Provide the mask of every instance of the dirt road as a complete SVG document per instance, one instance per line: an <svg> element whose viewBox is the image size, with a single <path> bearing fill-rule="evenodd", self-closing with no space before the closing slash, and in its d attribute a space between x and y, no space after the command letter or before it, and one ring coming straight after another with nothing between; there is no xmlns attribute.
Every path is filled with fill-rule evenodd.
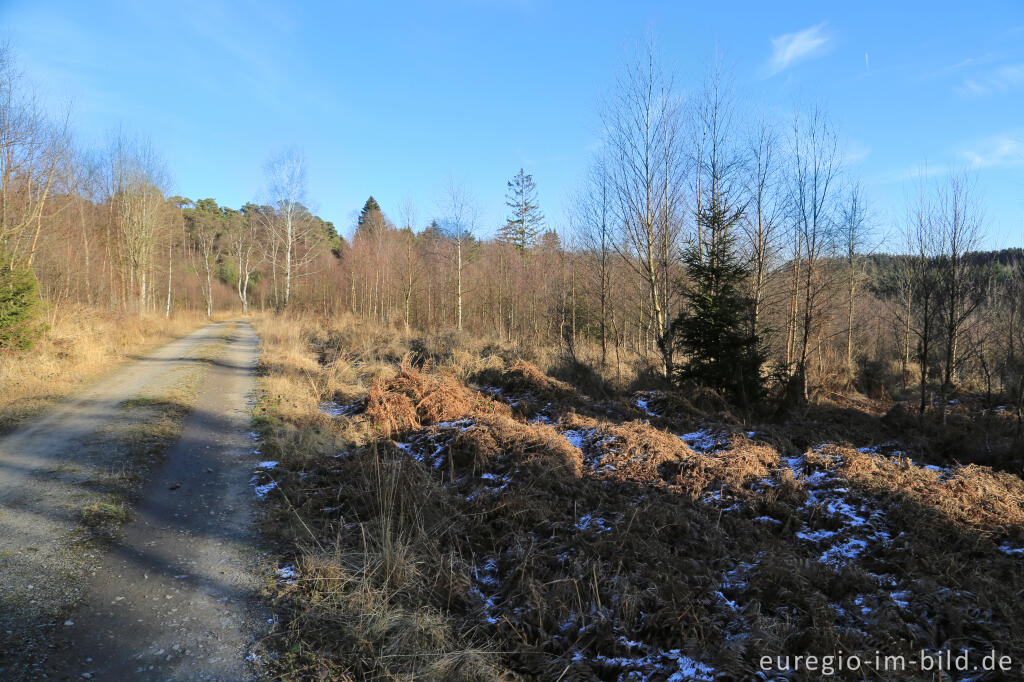
<svg viewBox="0 0 1024 682"><path fill-rule="evenodd" d="M246 659L268 619L252 597L261 583L256 569L261 562L253 527L256 501L249 481L257 458L248 432L258 341L248 322L212 324L125 367L29 425L0 440L0 677L7 679L188 680L239 680L259 678L258 669ZM101 541L84 529L89 515L123 513L111 491L133 474L126 463L133 436L174 411L185 414L180 436L145 475L137 504L111 541Z"/></svg>

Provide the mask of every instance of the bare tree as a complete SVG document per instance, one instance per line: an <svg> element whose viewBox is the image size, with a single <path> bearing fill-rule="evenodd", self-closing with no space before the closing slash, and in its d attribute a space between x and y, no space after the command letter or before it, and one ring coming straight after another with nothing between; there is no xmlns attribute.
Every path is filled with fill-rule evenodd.
<svg viewBox="0 0 1024 682"><path fill-rule="evenodd" d="M402 294L404 313L404 324L407 331L410 327L410 315L411 303L416 284L417 268L415 248L417 239L414 229L415 219L415 208L411 198L407 197L401 207L402 237L404 241L403 288Z"/></svg>
<svg viewBox="0 0 1024 682"><path fill-rule="evenodd" d="M441 208L445 216L442 224L446 235L451 241L454 247L454 258L456 274L456 327L460 332L463 328L463 289L464 249L473 238L477 216L477 210L474 202L464 187L449 179Z"/></svg>
<svg viewBox="0 0 1024 682"><path fill-rule="evenodd" d="M164 165L147 141L132 140L119 133L112 143L110 153L110 201L114 212L125 269L125 286L136 294L138 315L144 315L151 300L153 252L157 234L164 216L164 188L168 182Z"/></svg>
<svg viewBox="0 0 1024 682"><path fill-rule="evenodd" d="M42 111L35 95L25 86L8 45L0 45L0 246L7 249L12 260L22 256L30 267L35 257L45 215L45 208L62 173L68 181L73 180L69 174L71 145L68 130L70 115L66 111L55 124L48 120ZM71 191L70 186L65 188L65 194Z"/></svg>
<svg viewBox="0 0 1024 682"><path fill-rule="evenodd" d="M907 267L901 270L906 306L897 308L897 316L903 316L902 325L916 340L916 358L919 364L919 410L923 416L926 409L929 368L934 352L938 306L938 296L935 263L941 249L935 228L935 206L927 196L923 180L918 190L916 202L909 210L904 227L904 237L908 254Z"/></svg>
<svg viewBox="0 0 1024 682"><path fill-rule="evenodd" d="M291 299L292 285L297 269L311 259L313 242L319 241L319 235L314 235L311 229L313 225L312 215L305 205L307 186L306 159L298 149L290 148L272 158L265 166L267 186L273 210L264 214L263 221L273 236L276 246L271 250L276 274L279 268L284 273L284 294L277 302L279 308L287 308ZM306 246L304 253L298 253L301 246ZM278 258L283 259L283 263L278 264Z"/></svg>
<svg viewBox="0 0 1024 682"><path fill-rule="evenodd" d="M985 286L985 274L971 264L970 255L981 244L983 213L976 200L971 179L963 174L953 174L936 192L937 223L940 243L939 270L939 283L942 300L941 317L944 350L942 387L944 416L949 393L952 389L959 358L959 342L965 327L974 312L984 300Z"/></svg>
<svg viewBox="0 0 1024 682"><path fill-rule="evenodd" d="M678 249L672 234L678 225L674 210L677 198L678 175L684 159L679 132L680 108L671 77L663 72L655 57L653 45L648 44L646 53L634 62L627 64L618 80L614 96L605 107L602 116L608 151L608 167L610 183L614 194L615 224L621 229L614 246L623 259L645 284L647 304L640 304L647 325L651 327L661 355L665 377L671 376L673 346L670 329L670 303L665 299L672 290L670 268L678 261Z"/></svg>
<svg viewBox="0 0 1024 682"><path fill-rule="evenodd" d="M246 204L241 211L241 218L232 223L229 233L229 248L238 268L238 279L236 285L237 293L242 306L242 314L248 314L249 308L249 288L250 282L261 261L256 252L261 236L260 230L259 207L253 204Z"/></svg>
<svg viewBox="0 0 1024 682"><path fill-rule="evenodd" d="M852 182L847 189L844 205L841 210L840 226L841 232L840 237L846 261L848 283L847 290L846 349L846 361L848 370L852 377L853 369L853 341L854 319L856 290L861 273L859 260L868 244L868 215L866 203L859 182Z"/></svg>
<svg viewBox="0 0 1024 682"><path fill-rule="evenodd" d="M838 186L841 164L836 133L824 112L815 106L807 115L797 113L794 117L791 135L791 166L789 176L789 204L795 231L796 251L800 258L802 270L799 285L802 308L799 323L799 353L796 364L796 389L805 401L808 397L807 372L807 361L813 335L817 333L824 300L831 290L827 275L820 262L834 250Z"/></svg>
<svg viewBox="0 0 1024 682"><path fill-rule="evenodd" d="M599 334L601 349L601 368L607 365L608 323L611 288L612 263L614 232L612 222L612 188L606 158L603 153L596 157L582 186L573 197L570 219L576 238L582 247L595 261L593 277L599 305Z"/></svg>
<svg viewBox="0 0 1024 682"><path fill-rule="evenodd" d="M774 266L780 246L785 206L781 173L781 156L777 130L763 117L756 125L747 142L748 166L745 174L746 180L747 210L741 223L746 239L752 263L751 290L751 332L755 334L762 332L761 320L765 301L768 276Z"/></svg>

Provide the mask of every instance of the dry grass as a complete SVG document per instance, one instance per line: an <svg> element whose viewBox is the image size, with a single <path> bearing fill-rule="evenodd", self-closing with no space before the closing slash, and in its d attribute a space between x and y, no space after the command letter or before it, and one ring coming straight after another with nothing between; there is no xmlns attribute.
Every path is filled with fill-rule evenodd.
<svg viewBox="0 0 1024 682"><path fill-rule="evenodd" d="M0 351L0 384L4 389L0 395L0 433L8 431L21 422L42 410L117 364L152 347L186 334L205 322L205 318L192 314L180 314L167 321L161 316L141 318L131 315L113 314L99 309L67 307L50 320L50 329L32 349L18 352Z"/></svg>
<svg viewBox="0 0 1024 682"><path fill-rule="evenodd" d="M905 455L868 452L821 442L887 436L880 410L850 427L847 406L811 411L790 423L740 428L718 396L694 389L675 395L648 393L599 400L547 375L513 349L445 336L429 340L384 335L350 321L265 320L264 348L263 452L282 463L273 471L281 493L267 509L267 522L299 577L294 583L274 581L268 592L282 621L267 646L281 654L279 672L286 679L622 679L633 674L661 680L680 670L680 656L708 665L722 679L750 679L761 655L885 651L907 654L923 649L996 649L1024 661L1024 615L1016 607L1024 582L1024 567L996 545L1024 546L1024 486L1016 475L973 465L938 472L912 463ZM355 405L342 416L329 417L315 409L322 399ZM636 408L638 399L658 417ZM914 435L915 446L933 441Z"/></svg>

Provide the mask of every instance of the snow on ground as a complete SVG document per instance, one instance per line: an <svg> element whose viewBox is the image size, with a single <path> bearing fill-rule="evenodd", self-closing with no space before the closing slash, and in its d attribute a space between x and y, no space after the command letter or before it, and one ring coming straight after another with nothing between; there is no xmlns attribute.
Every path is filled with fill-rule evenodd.
<svg viewBox="0 0 1024 682"><path fill-rule="evenodd" d="M585 449L585 444L588 438L593 435L593 430L564 430L561 433L571 445L581 450Z"/></svg>
<svg viewBox="0 0 1024 682"><path fill-rule="evenodd" d="M871 545L884 545L892 538L884 512L870 500L850 493L846 480L834 473L834 469L819 469L808 473L804 456L784 458L784 466L792 471L794 476L803 482L808 498L800 510L803 521L794 536L822 551L817 561L838 567L856 561ZM859 452L876 452L870 448L860 448ZM760 483L770 485L775 482L769 479ZM824 444L813 449L820 452ZM813 522L814 527L808 526L808 519Z"/></svg>
<svg viewBox="0 0 1024 682"><path fill-rule="evenodd" d="M496 602L496 589L500 584L498 573L497 559L492 557L485 560L482 564L475 566L473 570L474 580L474 586L470 589L470 593L479 599L485 618L489 624L497 624L500 619Z"/></svg>
<svg viewBox="0 0 1024 682"><path fill-rule="evenodd" d="M269 483L258 485L256 485L254 489L255 493L258 498L265 498L268 493L273 489L277 487L277 483L271 480Z"/></svg>
<svg viewBox="0 0 1024 682"><path fill-rule="evenodd" d="M275 574L279 581L289 584L294 584L298 576L298 573L294 566L290 565L276 569Z"/></svg>
<svg viewBox="0 0 1024 682"><path fill-rule="evenodd" d="M607 532L613 528L606 519L587 513L582 516L575 525L576 529L582 531L591 530L597 533Z"/></svg>
<svg viewBox="0 0 1024 682"><path fill-rule="evenodd" d="M349 404L340 404L334 401L325 401L320 403L319 410L323 413L332 417L343 416L350 416L359 412L361 405L361 401L357 401Z"/></svg>
<svg viewBox="0 0 1024 682"><path fill-rule="evenodd" d="M276 467L279 463L276 461L262 461L257 464L257 468L264 469L272 469Z"/></svg>
<svg viewBox="0 0 1024 682"><path fill-rule="evenodd" d="M685 655L678 648L636 656L625 656L611 657L603 655L588 657L582 652L576 652L573 660L587 660L591 663L604 667L615 668L620 671L619 680L634 680L641 681L666 679L670 682L707 682L715 679L715 672L713 668ZM648 648L637 642L628 642L641 648Z"/></svg>
<svg viewBox="0 0 1024 682"><path fill-rule="evenodd" d="M636 407L649 416L654 417L658 417L659 415L649 409L648 405L649 403L649 398L642 396L638 396L635 400Z"/></svg>
<svg viewBox="0 0 1024 682"><path fill-rule="evenodd" d="M436 468L440 467L445 459L445 454L452 440L458 431L465 431L474 425L475 421L469 418L435 424L433 428L422 430L413 434L409 442L397 442L396 446L412 458Z"/></svg>
<svg viewBox="0 0 1024 682"><path fill-rule="evenodd" d="M711 429L704 429L684 434L679 436L693 451L704 453L711 454L722 449L728 444L728 439L727 434L720 434Z"/></svg>

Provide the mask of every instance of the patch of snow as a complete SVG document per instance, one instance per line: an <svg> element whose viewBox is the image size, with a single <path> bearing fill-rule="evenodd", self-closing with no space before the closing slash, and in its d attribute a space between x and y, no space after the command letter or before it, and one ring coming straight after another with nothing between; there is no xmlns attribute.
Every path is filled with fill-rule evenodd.
<svg viewBox="0 0 1024 682"><path fill-rule="evenodd" d="M593 430L566 430L562 432L562 434L570 444L583 451L585 445L586 439L593 434Z"/></svg>
<svg viewBox="0 0 1024 682"><path fill-rule="evenodd" d="M635 400L636 407L649 416L654 417L659 416L654 412L649 409L648 404L649 403L648 399L637 397Z"/></svg>
<svg viewBox="0 0 1024 682"><path fill-rule="evenodd" d="M294 584L298 576L298 574L294 566L290 565L276 569L275 573L278 579L288 584Z"/></svg>
<svg viewBox="0 0 1024 682"><path fill-rule="evenodd" d="M898 591L896 592L891 592L890 597L897 606L902 609L906 609L909 608L909 599L913 596L911 592L907 591Z"/></svg>
<svg viewBox="0 0 1024 682"><path fill-rule="evenodd" d="M497 568L497 562L495 558L488 558L482 566L478 566L474 567L474 576L480 584L493 587L500 584L496 576Z"/></svg>
<svg viewBox="0 0 1024 682"><path fill-rule="evenodd" d="M1008 555L1013 556L1017 556L1024 555L1024 548L1013 548L1008 543L999 547L1000 551Z"/></svg>
<svg viewBox="0 0 1024 682"><path fill-rule="evenodd" d="M763 523L782 525L782 521L769 516L761 516L754 519L752 521Z"/></svg>
<svg viewBox="0 0 1024 682"><path fill-rule="evenodd" d="M263 469L272 469L276 467L279 463L276 461L262 461L257 464L257 467Z"/></svg>
<svg viewBox="0 0 1024 682"><path fill-rule="evenodd" d="M721 591L716 591L715 593L718 598L727 606L733 611L740 611L740 609L736 602L727 598Z"/></svg>
<svg viewBox="0 0 1024 682"><path fill-rule="evenodd" d="M691 680L705 682L713 680L715 676L715 672L713 668L682 654L679 650L672 650L666 654L671 658L675 658L679 670L668 678L668 682L681 682Z"/></svg>
<svg viewBox="0 0 1024 682"><path fill-rule="evenodd" d="M842 565L848 561L857 558L866 549L867 545L866 541L858 538L851 538L845 542L830 549L824 552L819 559L820 562L828 564Z"/></svg>
<svg viewBox="0 0 1024 682"><path fill-rule="evenodd" d="M812 531L798 531L795 535L800 539L812 542L819 542L833 538L838 532L822 529Z"/></svg>
<svg viewBox="0 0 1024 682"><path fill-rule="evenodd" d="M613 529L604 518L594 516L588 513L583 515L575 525L577 530L594 530L598 533L606 532Z"/></svg>
<svg viewBox="0 0 1024 682"><path fill-rule="evenodd" d="M343 416L350 416L358 412L360 405L359 401L349 404L343 405L333 401L325 401L319 404L319 411L332 417Z"/></svg>
<svg viewBox="0 0 1024 682"><path fill-rule="evenodd" d="M274 481L264 484L255 486L255 493L258 498L263 498L273 489L277 487L277 483Z"/></svg>
<svg viewBox="0 0 1024 682"><path fill-rule="evenodd" d="M453 421L441 422L434 425L438 428L457 428L461 431L464 431L473 426L475 423L473 419L466 418Z"/></svg>
<svg viewBox="0 0 1024 682"><path fill-rule="evenodd" d="M497 606L495 601L496 595L486 595L482 588L489 588L489 592L501 584L497 574L497 560L493 557L488 559L482 564L473 568L474 578L477 584L471 588L470 593L477 597L481 601L485 619L490 624L495 624L500 620L495 613Z"/></svg>
<svg viewBox="0 0 1024 682"><path fill-rule="evenodd" d="M681 435L680 438L692 449L699 452L709 452L714 450L719 444L719 440L714 431L706 429Z"/></svg>

